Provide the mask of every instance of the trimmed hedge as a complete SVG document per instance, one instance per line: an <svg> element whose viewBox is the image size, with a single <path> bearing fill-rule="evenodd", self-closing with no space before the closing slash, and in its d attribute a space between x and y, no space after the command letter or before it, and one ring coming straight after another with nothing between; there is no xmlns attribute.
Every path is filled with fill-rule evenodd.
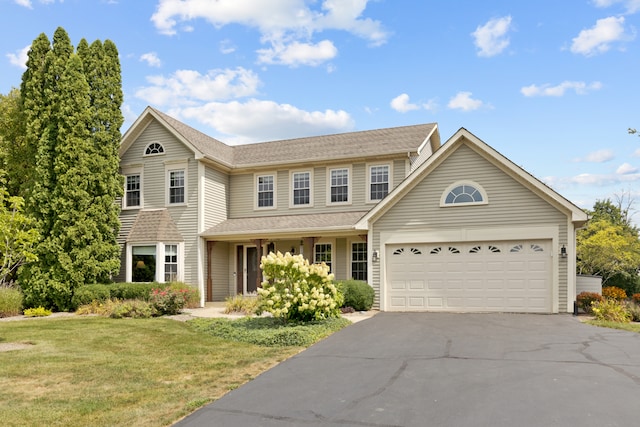
<svg viewBox="0 0 640 427"><path fill-rule="evenodd" d="M368 283L352 279L338 282L337 287L344 297L343 307L350 307L357 311L367 311L371 309L374 301L374 290Z"/></svg>

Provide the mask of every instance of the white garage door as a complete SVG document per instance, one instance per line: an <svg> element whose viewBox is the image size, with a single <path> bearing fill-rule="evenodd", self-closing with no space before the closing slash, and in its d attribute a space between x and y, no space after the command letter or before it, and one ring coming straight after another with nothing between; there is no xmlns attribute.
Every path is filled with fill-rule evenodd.
<svg viewBox="0 0 640 427"><path fill-rule="evenodd" d="M462 243L388 245L386 249L386 310L393 311L470 311L533 312L546 313L551 312L551 240L535 241L485 242Z"/></svg>

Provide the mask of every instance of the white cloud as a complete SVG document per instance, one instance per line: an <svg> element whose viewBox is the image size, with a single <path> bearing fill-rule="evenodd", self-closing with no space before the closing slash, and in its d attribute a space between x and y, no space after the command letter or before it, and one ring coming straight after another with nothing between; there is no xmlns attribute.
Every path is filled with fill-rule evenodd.
<svg viewBox="0 0 640 427"><path fill-rule="evenodd" d="M608 51L611 47L612 42L624 41L633 39L633 35L627 35L624 28L625 18L621 16L619 17L609 17L597 20L595 25L591 28L580 31L579 35L572 39L571 52L587 56L591 56Z"/></svg>
<svg viewBox="0 0 640 427"><path fill-rule="evenodd" d="M615 157L613 151L607 149L598 150L590 153L585 156L585 157L573 159L576 162L604 163L610 161Z"/></svg>
<svg viewBox="0 0 640 427"><path fill-rule="evenodd" d="M213 102L197 107L190 107L180 110L179 115L184 118L193 119L212 127L221 132L232 137L222 139L227 143L234 144L292 138L302 135L316 135L348 131L353 129L354 123L350 115L343 110L305 111L288 104L281 104L271 101L251 99L246 102L233 101L226 103Z"/></svg>
<svg viewBox="0 0 640 427"><path fill-rule="evenodd" d="M141 55L140 60L147 63L149 66L154 67L159 67L161 66L161 62L156 52L151 52Z"/></svg>
<svg viewBox="0 0 640 427"><path fill-rule="evenodd" d="M491 57L499 54L508 47L510 41L507 34L511 29L511 16L491 19L485 24L476 28L472 35L474 39L474 43L478 50L478 56L485 57Z"/></svg>
<svg viewBox="0 0 640 427"><path fill-rule="evenodd" d="M550 84L537 85L533 84L529 86L522 87L520 91L525 97L544 96L554 96L556 97L563 96L567 90L572 90L581 95L586 94L590 91L601 89L602 85L600 82L593 82L587 85L585 82L571 81L565 81L555 86L551 86Z"/></svg>
<svg viewBox="0 0 640 427"><path fill-rule="evenodd" d="M14 0L14 2L18 5L32 9L32 2L29 0Z"/></svg>
<svg viewBox="0 0 640 427"><path fill-rule="evenodd" d="M452 98L450 100L447 106L451 109L457 109L465 111L471 111L476 110L481 108L486 105L480 100L474 99L471 97L472 93L470 92L459 92Z"/></svg>
<svg viewBox="0 0 640 427"><path fill-rule="evenodd" d="M640 0L593 0L593 4L597 7L604 8L612 6L619 3L623 5L626 9L626 13L632 14L640 10Z"/></svg>
<svg viewBox="0 0 640 427"><path fill-rule="evenodd" d="M204 102L251 96L256 94L260 81L255 72L239 67L234 69L211 70L204 75L192 70L179 70L168 77L160 76L150 76L146 79L151 85L137 90L135 96L152 104L160 106L191 105L197 102Z"/></svg>
<svg viewBox="0 0 640 427"><path fill-rule="evenodd" d="M23 48L15 53L10 53L6 55L9 60L10 64L18 67L24 70L28 67L26 65L28 58L28 53L32 45L30 45Z"/></svg>
<svg viewBox="0 0 640 427"><path fill-rule="evenodd" d="M151 19L158 30L162 33L172 35L178 33L178 25L185 25L192 20L203 19L218 28L231 24L238 24L258 29L261 35L260 41L271 47L257 51L261 60L267 63L316 65L335 56L337 51L332 42L325 40L316 44L312 40L314 34L328 30L345 31L367 40L375 46L385 43L389 35L379 22L362 16L369 0L355 0L349 1L325 0L321 3L302 0L269 0L269 7L256 7L255 0L219 0L215 1L195 0L161 0ZM184 27L179 28L184 31Z"/></svg>
<svg viewBox="0 0 640 427"><path fill-rule="evenodd" d="M626 175L630 174L634 174L638 172L638 168L635 167L630 164L625 162L617 168L616 173L617 174Z"/></svg>
<svg viewBox="0 0 640 427"><path fill-rule="evenodd" d="M632 155L634 157L640 157L640 148L636 149Z"/></svg>
<svg viewBox="0 0 640 427"><path fill-rule="evenodd" d="M219 46L220 52L224 54L229 54L235 52L236 48L236 46L229 40L227 39L220 41Z"/></svg>
<svg viewBox="0 0 640 427"><path fill-rule="evenodd" d="M393 109L399 112L404 113L409 111L421 109L419 105L410 103L409 98L409 94L404 93L391 100L390 104Z"/></svg>
<svg viewBox="0 0 640 427"><path fill-rule="evenodd" d="M288 65L294 67L301 65L316 66L326 61L334 58L337 54L337 49L331 41L324 40L316 44L303 43L295 41L288 45L280 43L273 43L271 48L257 50L259 63Z"/></svg>

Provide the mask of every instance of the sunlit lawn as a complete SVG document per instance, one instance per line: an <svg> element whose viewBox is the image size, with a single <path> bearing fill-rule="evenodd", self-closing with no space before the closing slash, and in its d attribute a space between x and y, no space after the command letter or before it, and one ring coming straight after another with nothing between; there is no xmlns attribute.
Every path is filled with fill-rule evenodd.
<svg viewBox="0 0 640 427"><path fill-rule="evenodd" d="M632 332L640 333L640 322L624 323L614 322L608 321L590 320L585 322L595 326L597 326L610 328L624 330Z"/></svg>
<svg viewBox="0 0 640 427"><path fill-rule="evenodd" d="M99 317L74 317L0 322L0 343L31 343L26 349L0 352L0 424L4 426L158 426L169 425L201 406L216 399L302 349L298 347L273 348L225 341L195 330L183 322L164 318L142 319L111 319Z"/></svg>

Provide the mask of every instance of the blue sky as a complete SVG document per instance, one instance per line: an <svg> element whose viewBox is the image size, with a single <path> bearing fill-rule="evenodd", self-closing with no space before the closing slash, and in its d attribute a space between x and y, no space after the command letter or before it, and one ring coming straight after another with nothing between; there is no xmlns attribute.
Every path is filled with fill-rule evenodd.
<svg viewBox="0 0 640 427"><path fill-rule="evenodd" d="M626 134L629 127L640 127L640 36L640 0L486 1L332 0L170 0L148 1L120 0L0 0L0 94L19 86L29 45L42 32L52 39L56 27L64 27L75 46L81 40L113 40L120 52L124 94L125 131L149 104L214 137L233 144L433 122L437 122L444 142L462 126L581 207L591 208L595 200L630 192L640 210L640 138Z"/></svg>

